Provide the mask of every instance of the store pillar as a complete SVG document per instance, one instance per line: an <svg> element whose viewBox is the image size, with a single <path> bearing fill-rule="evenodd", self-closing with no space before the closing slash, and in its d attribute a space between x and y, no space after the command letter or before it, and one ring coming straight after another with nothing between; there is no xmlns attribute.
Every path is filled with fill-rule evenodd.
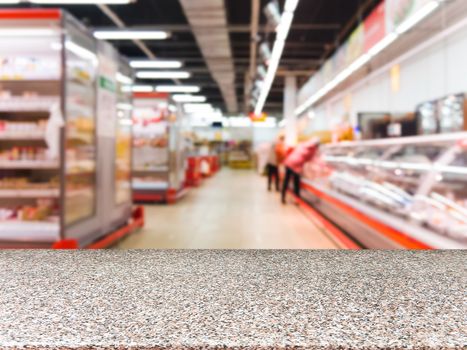
<svg viewBox="0 0 467 350"><path fill-rule="evenodd" d="M298 139L298 131L297 118L294 112L296 108L297 84L296 80L296 76L289 75L285 77L284 100L284 110L283 114L286 121L285 128L285 141L288 146L296 146Z"/></svg>

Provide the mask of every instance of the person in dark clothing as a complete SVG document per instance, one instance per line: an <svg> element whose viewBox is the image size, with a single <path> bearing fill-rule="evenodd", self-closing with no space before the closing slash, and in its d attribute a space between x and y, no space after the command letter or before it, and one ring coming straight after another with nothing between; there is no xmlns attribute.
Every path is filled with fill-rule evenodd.
<svg viewBox="0 0 467 350"><path fill-rule="evenodd" d="M289 187L290 182L292 179L293 183L293 190L294 194L298 197L300 197L300 183L301 181L300 174L296 173L292 168L286 167L282 190L282 203L286 204L285 203L286 197L286 193Z"/></svg>
<svg viewBox="0 0 467 350"><path fill-rule="evenodd" d="M281 199L283 204L287 203L286 202L286 194L289 188L290 180L293 179L293 189L296 196L300 198L301 176L304 164L313 158L319 146L319 139L314 138L308 141L298 145L286 158L284 164L286 168L286 171L282 188Z"/></svg>
<svg viewBox="0 0 467 350"><path fill-rule="evenodd" d="M274 179L274 182L276 191L280 191L280 183L278 166L276 165L270 164L268 163L266 167L267 167L266 172L267 170L268 184L268 191L271 191L272 187L272 183Z"/></svg>

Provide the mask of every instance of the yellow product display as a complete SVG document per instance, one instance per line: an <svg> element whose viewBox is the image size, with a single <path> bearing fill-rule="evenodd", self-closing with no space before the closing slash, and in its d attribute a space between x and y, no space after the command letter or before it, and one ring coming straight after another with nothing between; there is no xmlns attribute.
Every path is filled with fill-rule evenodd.
<svg viewBox="0 0 467 350"><path fill-rule="evenodd" d="M229 167L233 169L251 169L253 166L253 162L250 160L230 160L229 163Z"/></svg>

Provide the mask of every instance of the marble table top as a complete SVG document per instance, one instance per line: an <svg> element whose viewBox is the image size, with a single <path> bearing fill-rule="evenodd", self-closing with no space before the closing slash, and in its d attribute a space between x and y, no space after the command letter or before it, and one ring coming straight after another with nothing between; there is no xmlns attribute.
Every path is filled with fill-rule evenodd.
<svg viewBox="0 0 467 350"><path fill-rule="evenodd" d="M101 251L0 251L0 349L281 349L467 349L467 251L257 251L187 250L183 251L134 250L126 251L109 250Z"/></svg>

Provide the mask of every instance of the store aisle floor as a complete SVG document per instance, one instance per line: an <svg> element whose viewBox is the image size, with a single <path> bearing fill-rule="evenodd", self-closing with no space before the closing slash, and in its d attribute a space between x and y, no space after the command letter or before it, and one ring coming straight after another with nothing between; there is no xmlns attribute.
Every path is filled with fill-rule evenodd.
<svg viewBox="0 0 467 350"><path fill-rule="evenodd" d="M294 204L281 205L277 193L267 192L265 188L265 179L250 171L224 169L214 177L205 181L201 187L191 190L185 198L175 205L149 205L145 207L146 224L144 229L122 241L118 247L123 249L140 248L156 248L193 249L197 248L216 249L247 249L252 248L261 249L338 248L335 244L310 221Z"/></svg>

